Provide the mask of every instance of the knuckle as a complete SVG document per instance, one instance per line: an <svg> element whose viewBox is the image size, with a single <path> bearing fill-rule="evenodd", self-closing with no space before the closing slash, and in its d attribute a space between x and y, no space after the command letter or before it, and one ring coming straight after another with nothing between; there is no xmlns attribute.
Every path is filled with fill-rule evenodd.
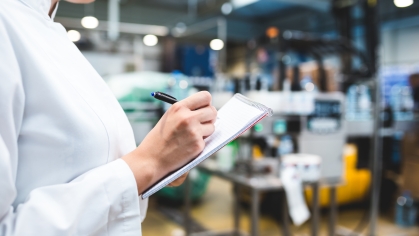
<svg viewBox="0 0 419 236"><path fill-rule="evenodd" d="M187 128L187 134L190 138L191 139L193 140L191 141L195 143L196 141L196 133L194 129L190 124Z"/></svg>
<svg viewBox="0 0 419 236"><path fill-rule="evenodd" d="M201 141L203 141L199 134L196 132L192 132L191 131L190 136L194 150L199 151L201 147Z"/></svg>
<svg viewBox="0 0 419 236"><path fill-rule="evenodd" d="M174 111L175 112L181 111L180 110L184 107L178 102L176 103L174 103L171 107L170 109Z"/></svg>
<svg viewBox="0 0 419 236"><path fill-rule="evenodd" d="M180 117L179 121L179 125L183 127L189 127L191 125L192 121L192 117L190 115L186 114L182 114Z"/></svg>
<svg viewBox="0 0 419 236"><path fill-rule="evenodd" d="M205 144L202 138L199 139L201 140L197 140L196 145L196 151L199 152L200 152L204 149L205 145Z"/></svg>

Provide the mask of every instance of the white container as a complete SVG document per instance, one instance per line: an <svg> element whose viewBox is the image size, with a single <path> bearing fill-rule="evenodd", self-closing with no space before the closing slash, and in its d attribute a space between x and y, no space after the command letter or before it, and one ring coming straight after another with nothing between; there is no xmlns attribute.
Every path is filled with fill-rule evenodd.
<svg viewBox="0 0 419 236"><path fill-rule="evenodd" d="M321 176L321 157L316 155L306 154L288 154L281 157L281 171L287 168L296 168L303 182L312 182L319 181Z"/></svg>

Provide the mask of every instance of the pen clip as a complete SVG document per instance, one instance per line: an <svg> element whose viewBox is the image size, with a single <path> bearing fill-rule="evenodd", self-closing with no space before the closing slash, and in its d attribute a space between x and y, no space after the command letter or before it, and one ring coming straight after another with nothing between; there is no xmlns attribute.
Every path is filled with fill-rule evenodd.
<svg viewBox="0 0 419 236"><path fill-rule="evenodd" d="M176 98L168 94L161 92L157 92L168 97L173 98L171 99L178 100Z"/></svg>

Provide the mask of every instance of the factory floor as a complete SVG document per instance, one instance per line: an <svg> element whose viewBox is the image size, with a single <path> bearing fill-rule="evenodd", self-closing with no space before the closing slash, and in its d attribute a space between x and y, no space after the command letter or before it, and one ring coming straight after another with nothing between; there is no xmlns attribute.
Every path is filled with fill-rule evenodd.
<svg viewBox="0 0 419 236"><path fill-rule="evenodd" d="M210 229L219 232L231 230L233 226L231 185L228 182L212 176L207 191L201 203L193 206L191 215L194 219L207 229ZM184 236L182 226L176 223L158 209L156 201L152 197L146 218L142 225L143 229L143 236ZM396 226L391 216L381 216L378 221L377 236L419 236L419 227L403 228ZM356 228L364 214L365 210L359 207L354 209L339 210L338 219L338 232L347 233L347 230ZM260 232L259 236L270 236L281 235L281 230L279 224L272 217L261 214L259 226ZM310 221L299 227L292 226L291 229L294 236L310 236ZM244 232L249 232L250 223L249 212L245 210L241 215L241 230ZM322 214L322 218L321 222L319 236L328 235L327 230L327 223L328 221L327 214ZM367 229L360 235L367 235Z"/></svg>

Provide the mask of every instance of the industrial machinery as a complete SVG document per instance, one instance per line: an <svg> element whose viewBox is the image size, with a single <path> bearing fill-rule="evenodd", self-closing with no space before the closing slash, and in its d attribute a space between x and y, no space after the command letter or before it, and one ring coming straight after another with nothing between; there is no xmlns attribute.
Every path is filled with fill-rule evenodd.
<svg viewBox="0 0 419 236"><path fill-rule="evenodd" d="M252 129L246 140L251 140L262 149L261 153L266 157L277 157L284 154L293 153L298 153L315 154L322 158L323 165L321 178L327 180L338 183L341 179L343 171L342 154L344 145L346 140L346 124L344 120L344 96L341 92L327 93L323 93L301 92L289 94L286 92L252 92L247 95L255 101L264 101L266 104L272 102L273 116L262 121ZM293 110L285 111L282 103L287 103ZM302 108L297 108L300 106L305 106ZM283 147L289 145L293 147Z"/></svg>
<svg viewBox="0 0 419 236"><path fill-rule="evenodd" d="M338 183L341 181L343 170L343 150L346 139L346 123L343 116L344 104L344 95L338 91L334 93L318 94L314 100L314 110L310 115L303 117L302 122L303 124L301 134L298 139L299 152L313 154L320 156L322 159L322 168L321 177L329 183Z"/></svg>

